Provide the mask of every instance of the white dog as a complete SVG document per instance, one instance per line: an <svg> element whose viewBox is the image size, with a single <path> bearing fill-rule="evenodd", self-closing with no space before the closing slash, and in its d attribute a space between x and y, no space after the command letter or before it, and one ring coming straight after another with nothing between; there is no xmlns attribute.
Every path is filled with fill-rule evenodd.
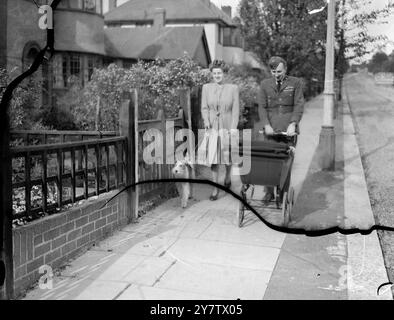
<svg viewBox="0 0 394 320"><path fill-rule="evenodd" d="M184 159L180 161L178 160L172 170L172 172L175 178L186 178L184 179L194 178L194 171L191 162L186 159ZM186 208L187 204L189 198L192 198L192 187L190 183L188 182L179 182L175 184L180 195L181 199L181 204L182 208Z"/></svg>

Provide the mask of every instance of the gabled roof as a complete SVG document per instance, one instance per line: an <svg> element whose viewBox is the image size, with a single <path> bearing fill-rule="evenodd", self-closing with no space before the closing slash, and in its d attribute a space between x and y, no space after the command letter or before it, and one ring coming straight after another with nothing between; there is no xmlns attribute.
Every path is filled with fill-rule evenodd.
<svg viewBox="0 0 394 320"><path fill-rule="evenodd" d="M230 17L208 0L129 0L129 1L105 14L105 23L124 22L153 21L155 8L164 8L166 12L166 21L170 23L175 21L182 22L190 21L203 23L207 21L212 22L217 22L225 25L232 26L234 25Z"/></svg>
<svg viewBox="0 0 394 320"><path fill-rule="evenodd" d="M152 60L157 58L168 59L175 59L180 57L186 52L193 58L200 43L206 41L204 27L164 27L160 29L140 27L138 28L129 28L113 27L104 29L105 37L105 46L107 55L116 58L137 59ZM207 57L209 57L209 52L206 43L202 43L206 47Z"/></svg>

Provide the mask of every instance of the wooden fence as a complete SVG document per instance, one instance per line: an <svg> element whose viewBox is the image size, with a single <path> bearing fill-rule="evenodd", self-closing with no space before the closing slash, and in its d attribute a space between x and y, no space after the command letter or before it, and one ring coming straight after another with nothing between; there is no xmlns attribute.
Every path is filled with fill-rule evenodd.
<svg viewBox="0 0 394 320"><path fill-rule="evenodd" d="M159 179L162 178L170 178L172 165L170 164L166 164L164 160L162 164L155 163L153 164L146 164L143 158L143 151L147 146L151 142L142 140L147 130L156 129L162 133L163 141L162 147L164 159L168 154L168 149L166 144L167 136L170 133L166 131L166 121L174 121L174 130L183 128L183 111L180 110L177 118L165 119L164 112L160 109L157 120L144 120L138 122L138 181ZM165 192L166 188L165 184L157 184L151 183L140 185L138 193L141 198L149 198L151 195Z"/></svg>

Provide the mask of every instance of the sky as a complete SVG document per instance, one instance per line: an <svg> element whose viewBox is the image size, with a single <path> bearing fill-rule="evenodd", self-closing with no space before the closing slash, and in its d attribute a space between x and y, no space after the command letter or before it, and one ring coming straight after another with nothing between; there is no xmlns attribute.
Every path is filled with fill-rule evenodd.
<svg viewBox="0 0 394 320"><path fill-rule="evenodd" d="M389 24L377 24L370 26L369 30L372 35L382 34L387 36L389 40L393 42L393 44L387 44L386 48L383 48L384 51L389 54L394 50L394 13L391 18L388 20ZM228 5L232 6L233 17L237 12L237 8L240 0L210 0L220 8L222 6ZM367 8L374 9L378 9L384 7L384 5L393 0L371 0L370 6L365 7ZM122 4L128 0L118 0L118 5ZM109 0L104 0L104 11L107 7L107 1Z"/></svg>
<svg viewBox="0 0 394 320"><path fill-rule="evenodd" d="M372 25L369 29L370 33L373 35L377 35L382 34L387 36L389 41L390 41L394 42L394 13L388 20L387 18L388 24L378 24ZM387 3L391 1L392 3L392 0L373 0L371 7L372 8L378 9L384 7ZM394 43L390 44L387 44L386 48L382 49L387 53L391 53L394 49Z"/></svg>

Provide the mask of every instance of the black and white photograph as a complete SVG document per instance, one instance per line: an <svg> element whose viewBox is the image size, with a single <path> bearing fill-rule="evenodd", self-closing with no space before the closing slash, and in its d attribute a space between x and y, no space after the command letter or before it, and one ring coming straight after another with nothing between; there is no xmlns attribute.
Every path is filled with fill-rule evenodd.
<svg viewBox="0 0 394 320"><path fill-rule="evenodd" d="M38 301L75 300L132 300L131 310L144 303L140 319L169 319L194 317L249 318L248 303L284 300L321 301L393 301L394 285L394 0L0 0L0 300Z"/></svg>

